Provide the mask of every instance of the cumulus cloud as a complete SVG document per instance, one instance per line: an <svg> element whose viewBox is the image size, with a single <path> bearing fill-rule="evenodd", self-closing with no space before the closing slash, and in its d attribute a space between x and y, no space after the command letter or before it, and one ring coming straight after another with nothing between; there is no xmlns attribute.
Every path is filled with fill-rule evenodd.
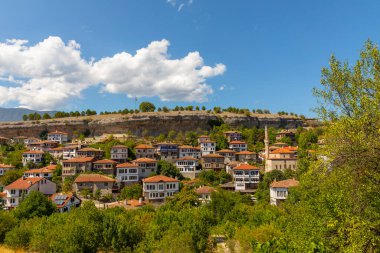
<svg viewBox="0 0 380 253"><path fill-rule="evenodd" d="M83 91L93 86L99 85L101 90L110 93L121 93L126 94L130 97L158 96L162 101L206 101L208 95L213 93L212 87L205 82L207 78L223 74L227 68L222 64L217 64L213 67L205 66L202 58L198 52L190 52L185 57L178 59L170 59L168 53L169 41L165 40L151 42L146 48L141 48L133 55L127 52L121 52L109 57L100 58L97 62L93 59L87 61L81 56L80 45L74 41L64 43L60 37L50 37L30 47L26 40L8 40L4 43L0 43L0 104L4 105L11 101L15 101L22 107L37 109L57 109L71 99L80 98Z"/></svg>

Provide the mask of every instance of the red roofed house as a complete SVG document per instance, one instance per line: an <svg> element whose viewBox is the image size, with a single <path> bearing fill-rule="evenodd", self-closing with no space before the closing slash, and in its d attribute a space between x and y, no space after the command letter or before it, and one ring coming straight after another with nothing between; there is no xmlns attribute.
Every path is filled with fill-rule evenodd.
<svg viewBox="0 0 380 253"><path fill-rule="evenodd" d="M154 172L156 172L158 167L158 161L153 159L147 158L139 158L137 159L132 161L133 164L138 165L139 171L138 169L139 177L140 179L148 177Z"/></svg>
<svg viewBox="0 0 380 253"><path fill-rule="evenodd" d="M46 195L53 195L56 191L56 184L47 179L41 177L27 178L23 177L10 184L4 188L5 198L5 206L9 208L17 207L22 199L28 195L32 191L39 191Z"/></svg>
<svg viewBox="0 0 380 253"><path fill-rule="evenodd" d="M247 149L247 143L243 141L230 141L229 144L229 149L236 151L236 152L247 151L248 147Z"/></svg>
<svg viewBox="0 0 380 253"><path fill-rule="evenodd" d="M104 160L100 160L93 162L93 168L94 170L103 172L104 174L112 176L116 174L116 168L117 162L109 159L102 159Z"/></svg>
<svg viewBox="0 0 380 253"><path fill-rule="evenodd" d="M140 181L140 177L139 172L140 170L138 165L137 164L127 163L118 164L116 167L116 178L117 182L122 183L120 184L126 185L138 182Z"/></svg>
<svg viewBox="0 0 380 253"><path fill-rule="evenodd" d="M199 145L200 143L206 141L210 141L211 140L209 136L203 135L201 136L200 137L199 135L198 140Z"/></svg>
<svg viewBox="0 0 380 253"><path fill-rule="evenodd" d="M258 158L257 153L249 151L240 151L235 154L236 156L237 161L244 162L258 162Z"/></svg>
<svg viewBox="0 0 380 253"><path fill-rule="evenodd" d="M207 186L202 186L198 188L194 191L199 195L199 200L202 202L206 203L211 201L211 193L215 191L215 189L211 187Z"/></svg>
<svg viewBox="0 0 380 253"><path fill-rule="evenodd" d="M50 198L56 205L57 208L60 213L67 212L68 212L73 208L79 207L81 204L81 199L80 199L75 195L71 193L55 193L57 194L53 194Z"/></svg>
<svg viewBox="0 0 380 253"><path fill-rule="evenodd" d="M159 143L155 145L156 147L157 153L160 157L161 160L169 161L170 162L175 160L178 156L178 144L168 143Z"/></svg>
<svg viewBox="0 0 380 253"><path fill-rule="evenodd" d="M57 130L53 132L49 132L47 135L47 140L54 141L55 141L61 144L69 141L69 137L68 133L64 132L62 132Z"/></svg>
<svg viewBox="0 0 380 253"><path fill-rule="evenodd" d="M58 166L53 164L42 168L28 170L23 173L25 178L37 177L41 177L45 178L50 179L53 177L53 174L57 167Z"/></svg>
<svg viewBox="0 0 380 253"><path fill-rule="evenodd" d="M216 142L214 141L209 140L205 140L201 142L200 141L201 155L204 156L210 154L215 154L216 148Z"/></svg>
<svg viewBox="0 0 380 253"><path fill-rule="evenodd" d="M31 151L27 151L23 152L22 159L23 166L25 166L30 162L36 164L41 163L42 161L43 156L44 152L37 150L29 150Z"/></svg>
<svg viewBox="0 0 380 253"><path fill-rule="evenodd" d="M67 160L63 160L62 163L62 177L73 176L76 174L85 172L92 171L92 165L93 163L96 159L93 157L78 157Z"/></svg>
<svg viewBox="0 0 380 253"><path fill-rule="evenodd" d="M277 205L281 202L285 200L288 196L289 188L298 186L299 185L299 181L298 181L293 178L294 179L290 179L281 181L275 181L271 183L270 188L270 204L273 205Z"/></svg>
<svg viewBox="0 0 380 253"><path fill-rule="evenodd" d="M90 148L83 148L78 150L77 151L77 156L84 157L95 157L97 159L102 159L104 152L104 151L100 149Z"/></svg>
<svg viewBox="0 0 380 253"><path fill-rule="evenodd" d="M155 148L152 146L144 144L140 144L135 147L136 153L136 158L145 158L143 157L154 159L155 155Z"/></svg>
<svg viewBox="0 0 380 253"><path fill-rule="evenodd" d="M74 188L76 192L79 192L84 189L88 189L92 192L95 193L98 189L100 190L102 195L112 193L113 186L116 181L115 179L103 175L97 174L81 174L75 179L74 184Z"/></svg>
<svg viewBox="0 0 380 253"><path fill-rule="evenodd" d="M179 158L187 157L191 157L199 159L201 156L201 148L199 147L195 147L187 145L183 145L178 147L179 153Z"/></svg>
<svg viewBox="0 0 380 253"><path fill-rule="evenodd" d="M30 150L37 150L45 152L47 152L51 149L58 147L59 143L55 141L46 140L42 141L31 143L28 146Z"/></svg>
<svg viewBox="0 0 380 253"><path fill-rule="evenodd" d="M260 177L260 170L262 170L258 167L247 164L241 164L233 168L233 178L235 186L235 191L245 191L250 190L257 189L259 183Z"/></svg>
<svg viewBox="0 0 380 253"><path fill-rule="evenodd" d="M11 165L4 164L0 164L0 176L3 176L6 172L10 170L14 170L15 168L15 166Z"/></svg>
<svg viewBox="0 0 380 253"><path fill-rule="evenodd" d="M202 165L203 169L208 170L220 171L224 169L225 167L224 160L225 160L224 156L222 156L218 154L207 154L209 155L202 156Z"/></svg>
<svg viewBox="0 0 380 253"><path fill-rule="evenodd" d="M156 175L158 176L155 176L143 179L143 196L144 196L146 200L151 201L157 201L155 200L161 201L165 199L167 197L173 196L175 193L179 192L179 180L165 176L161 175Z"/></svg>
<svg viewBox="0 0 380 253"><path fill-rule="evenodd" d="M242 133L237 131L227 131L223 133L224 135L228 140L229 141L241 141L242 139Z"/></svg>
<svg viewBox="0 0 380 253"><path fill-rule="evenodd" d="M269 152L269 157L266 159L265 164L265 172L268 172L274 170L280 170L284 171L286 169L296 170L297 168L297 147L283 147L285 148L280 148L276 149L270 153Z"/></svg>
<svg viewBox="0 0 380 253"><path fill-rule="evenodd" d="M281 130L280 132L276 134L276 141L281 141L282 139L287 137L290 138L291 141L295 142L295 137L297 130L295 129L287 129L289 130L284 129L286 130Z"/></svg>
<svg viewBox="0 0 380 253"><path fill-rule="evenodd" d="M111 159L112 160L116 161L120 163L125 162L128 160L128 147L123 145L115 145L110 149Z"/></svg>
<svg viewBox="0 0 380 253"><path fill-rule="evenodd" d="M225 149L221 150L215 152L220 155L225 157L225 161L223 161L227 164L231 162L236 161L236 151L228 149Z"/></svg>
<svg viewBox="0 0 380 253"><path fill-rule="evenodd" d="M197 175L202 171L199 165L198 164L198 159L193 157L188 156L188 157L177 158L176 161L176 166L184 177L192 179L193 179L199 176Z"/></svg>

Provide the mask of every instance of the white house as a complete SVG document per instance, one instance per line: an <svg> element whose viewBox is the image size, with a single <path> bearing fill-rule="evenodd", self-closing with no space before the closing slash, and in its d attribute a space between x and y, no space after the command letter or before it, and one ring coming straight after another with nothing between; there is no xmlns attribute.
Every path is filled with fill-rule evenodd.
<svg viewBox="0 0 380 253"><path fill-rule="evenodd" d="M53 132L49 132L47 135L47 140L54 141L55 141L61 144L64 143L68 142L69 138L67 137L69 136L68 133L64 132L62 132L57 130Z"/></svg>
<svg viewBox="0 0 380 253"><path fill-rule="evenodd" d="M53 174L57 167L58 166L53 164L42 168L37 169L25 170L23 174L25 178L41 177L45 178L50 179L53 177Z"/></svg>
<svg viewBox="0 0 380 253"><path fill-rule="evenodd" d="M205 141L210 141L211 140L209 136L203 135L198 137L198 142L199 144Z"/></svg>
<svg viewBox="0 0 380 253"><path fill-rule="evenodd" d="M236 161L236 154L237 152L233 150L228 149L225 149L221 150L215 152L220 155L225 157L225 161L223 161L227 164L231 162Z"/></svg>
<svg viewBox="0 0 380 253"><path fill-rule="evenodd" d="M77 150L80 148L76 145L69 145L71 146L66 146L62 148L63 152L62 154L62 158L63 160L67 160L73 158L75 158L77 155Z"/></svg>
<svg viewBox="0 0 380 253"><path fill-rule="evenodd" d="M96 159L93 157L78 157L67 160L63 160L62 163L62 177L73 176L76 174L85 172L92 171L92 167L93 163Z"/></svg>
<svg viewBox="0 0 380 253"><path fill-rule="evenodd" d="M257 189L259 183L260 177L260 170L262 170L258 167L247 164L241 164L233 168L233 178L235 186L235 191L245 191L250 190Z"/></svg>
<svg viewBox="0 0 380 253"><path fill-rule="evenodd" d="M39 191L46 195L53 195L56 191L56 184L45 178L41 177L27 178L23 177L10 184L4 188L5 198L5 206L9 208L17 207L22 199L26 197L31 191Z"/></svg>
<svg viewBox="0 0 380 253"><path fill-rule="evenodd" d="M236 152L247 151L248 147L247 149L247 143L243 141L230 141L229 144L229 149L236 151Z"/></svg>
<svg viewBox="0 0 380 253"><path fill-rule="evenodd" d="M55 193L57 194L53 194L50 198L56 205L57 209L60 213L67 212L69 212L72 208L76 208L80 206L81 204L81 199L80 199L75 195L71 193Z"/></svg>
<svg viewBox="0 0 380 253"><path fill-rule="evenodd" d="M198 188L194 191L198 194L199 198L199 200L203 203L207 203L211 201L211 195L215 190L215 189L209 186L202 186Z"/></svg>
<svg viewBox="0 0 380 253"><path fill-rule="evenodd" d="M201 151L200 147L195 147L187 145L183 145L178 147L179 153L179 158L187 157L191 157L199 159L201 158Z"/></svg>
<svg viewBox="0 0 380 253"><path fill-rule="evenodd" d="M37 164L37 163L41 163L42 161L43 156L44 152L37 150L31 150L23 152L22 156L22 160L23 166L26 166L29 162Z"/></svg>
<svg viewBox="0 0 380 253"><path fill-rule="evenodd" d="M181 174L185 177L192 179L196 178L201 171L202 171L200 167L199 165L198 167L198 159L193 157L187 156L189 157L185 157L179 158L176 160L176 166L179 170Z"/></svg>
<svg viewBox="0 0 380 253"><path fill-rule="evenodd" d="M201 151L201 155L203 156L211 154L215 154L216 148L216 142L214 141L207 140L200 142Z"/></svg>
<svg viewBox="0 0 380 253"><path fill-rule="evenodd" d="M175 193L179 192L179 180L165 176L161 175L156 175L158 176L155 176L143 179L143 195L147 201L161 201L165 199L167 197L173 196Z"/></svg>
<svg viewBox="0 0 380 253"><path fill-rule="evenodd" d="M273 170L280 170L284 171L286 169L296 170L297 168L297 152L298 148L296 147L285 147L283 148L279 148L269 153L269 157L266 159L265 164L265 172L269 172Z"/></svg>
<svg viewBox="0 0 380 253"><path fill-rule="evenodd" d="M136 158L145 158L143 157L154 159L156 150L153 146L148 145L144 144L140 144L135 147L136 153Z"/></svg>
<svg viewBox="0 0 380 253"><path fill-rule="evenodd" d="M228 140L229 141L241 141L242 139L242 133L237 131L227 131L223 133L224 135Z"/></svg>
<svg viewBox="0 0 380 253"><path fill-rule="evenodd" d="M139 177L141 178L145 178L152 174L152 173L157 171L158 165L158 161L153 159L147 158L139 158L137 159L132 161L133 164L138 165L139 171Z"/></svg>
<svg viewBox="0 0 380 253"><path fill-rule="evenodd" d="M127 163L118 164L116 167L116 179L118 183L127 184L136 183L140 181L139 168L140 167L136 164L134 164L126 162Z"/></svg>
<svg viewBox="0 0 380 253"><path fill-rule="evenodd" d="M284 180L280 181L275 181L271 183L270 188L270 204L273 205L279 205L279 203L283 201L287 198L289 190L289 188L298 186L299 185L299 181L298 181L293 178L293 179Z"/></svg>
<svg viewBox="0 0 380 253"><path fill-rule="evenodd" d="M110 149L111 159L112 160L122 163L122 162L126 162L128 159L128 147L123 145L115 145Z"/></svg>
<svg viewBox="0 0 380 253"><path fill-rule="evenodd" d="M3 176L6 172L10 170L14 170L15 168L15 166L11 165L4 164L0 164L0 176Z"/></svg>

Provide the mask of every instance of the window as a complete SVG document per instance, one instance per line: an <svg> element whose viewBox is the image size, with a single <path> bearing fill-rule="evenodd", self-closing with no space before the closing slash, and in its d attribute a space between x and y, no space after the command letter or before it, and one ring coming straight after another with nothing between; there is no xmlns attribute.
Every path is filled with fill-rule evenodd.
<svg viewBox="0 0 380 253"><path fill-rule="evenodd" d="M108 183L106 182L105 181L104 186L108 186Z"/></svg>
<svg viewBox="0 0 380 253"><path fill-rule="evenodd" d="M11 190L11 194L14 195L12 194L16 194L16 190Z"/></svg>
<svg viewBox="0 0 380 253"><path fill-rule="evenodd" d="M159 190L163 190L164 189L164 185L163 184L159 184L158 188Z"/></svg>

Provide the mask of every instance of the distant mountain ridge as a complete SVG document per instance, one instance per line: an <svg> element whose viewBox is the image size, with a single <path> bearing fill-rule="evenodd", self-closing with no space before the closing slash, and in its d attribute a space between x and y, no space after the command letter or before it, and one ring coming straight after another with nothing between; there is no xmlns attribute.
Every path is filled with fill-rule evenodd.
<svg viewBox="0 0 380 253"><path fill-rule="evenodd" d="M41 116L45 113L52 115L56 112L54 111L40 111L32 110L24 108L0 108L0 122L15 121L20 121L24 120L22 118L24 114L38 113L42 115Z"/></svg>

